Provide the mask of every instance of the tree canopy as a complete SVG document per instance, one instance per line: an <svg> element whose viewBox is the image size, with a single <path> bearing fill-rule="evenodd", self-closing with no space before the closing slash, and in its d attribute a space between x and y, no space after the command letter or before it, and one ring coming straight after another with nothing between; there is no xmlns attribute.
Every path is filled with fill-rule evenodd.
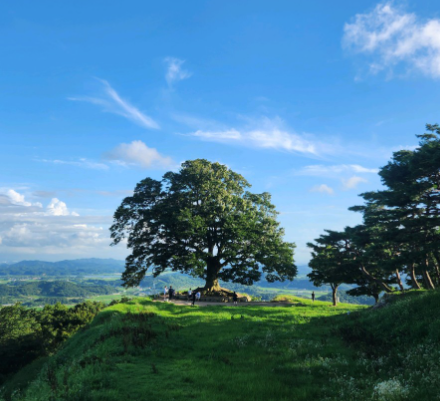
<svg viewBox="0 0 440 401"><path fill-rule="evenodd" d="M147 178L138 183L132 196L125 198L114 214L114 223L110 228L114 246L125 239L131 253L126 259L126 269L122 276L125 286L138 285L150 267L155 277L168 268L202 278L206 280L205 290L219 290L218 280L250 285L259 280L263 271L268 282L291 280L298 274L293 258L295 244L283 241L284 232L276 219L277 214L269 193L255 194L245 190L251 186L244 177L219 163L212 163L203 159L184 162L178 172L167 172L161 181Z"/></svg>
<svg viewBox="0 0 440 401"><path fill-rule="evenodd" d="M348 227L341 233L333 233L334 237L341 236L345 238L345 269L343 269L343 282L359 285L356 289L351 290L351 294L369 294L377 299L381 291L392 292L397 289L404 290L401 272L406 278L407 284L416 289L424 288L433 289L440 285L440 125L426 125L428 132L419 136L419 146L414 150L401 150L394 153L391 160L378 171L385 189L360 194L365 201L363 205L351 207L350 210L363 213L364 224L352 228ZM313 271L309 277L328 283L341 281L341 274L338 245L329 241L329 235L323 235L310 245L314 249L311 264Z"/></svg>

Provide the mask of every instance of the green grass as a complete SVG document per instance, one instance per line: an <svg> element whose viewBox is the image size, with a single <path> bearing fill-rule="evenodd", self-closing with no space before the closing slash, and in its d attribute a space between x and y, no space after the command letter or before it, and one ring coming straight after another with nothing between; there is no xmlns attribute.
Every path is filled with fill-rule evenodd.
<svg viewBox="0 0 440 401"><path fill-rule="evenodd" d="M127 296L126 294L120 293L119 294L95 296L87 298L87 300L101 302L105 303L109 303L114 300L119 300L125 296Z"/></svg>
<svg viewBox="0 0 440 401"><path fill-rule="evenodd" d="M38 367L28 366L28 376L21 372L7 384L7 397L21 385L23 389L11 398L15 401L64 400L86 401L147 400L151 401L192 400L196 401L251 400L298 400L369 400L384 401L437 399L440 385L440 321L439 316L440 292L407 294L395 297L383 309L368 309L345 303L333 308L330 303L292 297L285 297L292 304L285 306L227 306L193 307L152 302L144 297L107 308L97 316L90 326L74 335L57 354ZM25 390L26 376L31 383Z"/></svg>

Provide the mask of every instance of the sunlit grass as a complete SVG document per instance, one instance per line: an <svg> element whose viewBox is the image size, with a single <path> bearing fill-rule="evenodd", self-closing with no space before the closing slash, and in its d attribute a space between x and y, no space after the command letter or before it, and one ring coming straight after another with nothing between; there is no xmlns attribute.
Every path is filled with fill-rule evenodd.
<svg viewBox="0 0 440 401"><path fill-rule="evenodd" d="M439 348L433 340L438 339L436 323L428 333L430 337L423 337L422 330L438 307L439 294L431 293L400 297L387 308L372 310L358 305L342 304L334 307L329 303L289 296L281 299L291 303L264 307L255 305L192 307L152 301L146 298L139 298L107 308L97 316L89 328L74 335L60 352L38 369L27 368L33 380L28 389L13 397L13 401L62 400L193 400L197 401L250 400L355 400L404 399L431 400L431 390L436 392L440 381ZM396 354L386 344L398 337L401 328L407 333L408 343L401 342L403 349L396 343ZM371 352L371 338L383 343L385 352L379 346L377 355ZM419 310L424 304L426 308L413 323L414 316L404 314L406 310ZM426 396L416 386L425 380L430 380L425 389ZM361 336L370 330L375 337ZM8 394L15 388L10 382ZM425 364L429 367L429 372L422 369ZM343 342L344 337L353 347ZM424 323L414 324L419 319Z"/></svg>

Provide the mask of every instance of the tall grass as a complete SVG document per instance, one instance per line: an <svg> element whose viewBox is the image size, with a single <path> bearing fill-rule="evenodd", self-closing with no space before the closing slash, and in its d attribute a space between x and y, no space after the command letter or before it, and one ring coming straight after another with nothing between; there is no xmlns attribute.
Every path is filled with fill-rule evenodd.
<svg viewBox="0 0 440 401"><path fill-rule="evenodd" d="M107 308L97 316L88 329L73 336L58 353L36 370L28 388L8 387L4 397L15 401L62 400L88 401L107 400L193 400L197 401L252 400L382 400L438 400L440 353L437 343L440 323L431 317L438 311L439 294L430 293L398 299L382 309L368 310L352 305L333 307L328 303L305 300L292 305L267 307L245 306L192 307L151 302L147 299L139 299Z"/></svg>

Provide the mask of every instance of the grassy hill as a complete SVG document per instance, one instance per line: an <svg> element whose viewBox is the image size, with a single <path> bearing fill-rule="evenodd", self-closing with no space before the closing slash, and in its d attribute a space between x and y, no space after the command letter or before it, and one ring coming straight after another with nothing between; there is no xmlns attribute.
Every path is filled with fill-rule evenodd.
<svg viewBox="0 0 440 401"><path fill-rule="evenodd" d="M439 316L440 292L418 292L390 298L384 308L366 309L361 306L342 304L335 308L324 302L288 297L282 300L292 303L264 307L238 306L191 307L152 302L144 297L105 308L89 326L71 337L54 356L35 362L18 373L5 384L4 399L23 400L88 400L194 400L198 401L249 400L431 400L437 399L440 380L440 321Z"/></svg>

